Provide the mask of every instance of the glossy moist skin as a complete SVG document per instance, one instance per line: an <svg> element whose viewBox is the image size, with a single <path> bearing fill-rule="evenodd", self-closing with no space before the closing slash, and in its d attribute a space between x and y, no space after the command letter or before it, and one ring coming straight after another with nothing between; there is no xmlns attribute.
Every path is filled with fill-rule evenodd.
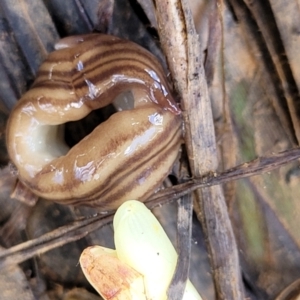
<svg viewBox="0 0 300 300"><path fill-rule="evenodd" d="M137 199L144 200L153 193L167 175L177 156L181 141L181 124L180 111L173 99L161 66L150 52L131 42L106 35L92 34L87 36L71 37L61 41L58 45L62 49L52 52L39 69L37 77L31 89L20 99L10 115L7 128L7 145L10 157L18 170L19 178L34 193L44 198L67 204L77 204L99 206L103 210L115 209L127 199ZM105 106L112 102L114 98L124 91L131 91L134 96L134 109L117 112L69 150L63 140L61 124L71 121L80 120L94 110Z"/></svg>

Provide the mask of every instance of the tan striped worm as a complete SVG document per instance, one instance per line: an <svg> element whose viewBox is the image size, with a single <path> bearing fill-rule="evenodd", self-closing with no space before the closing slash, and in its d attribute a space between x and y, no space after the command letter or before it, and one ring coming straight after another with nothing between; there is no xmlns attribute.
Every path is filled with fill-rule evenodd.
<svg viewBox="0 0 300 300"><path fill-rule="evenodd" d="M32 88L20 99L10 115L7 128L7 145L10 158L18 170L19 180L38 196L66 204L77 204L99 206L103 210L115 209L125 200L133 198L144 200L151 195L167 175L178 154L181 142L181 124L180 111L173 99L161 66L151 53L134 43L107 35L91 34L86 36L70 37L62 40L56 45L59 49L50 54L39 70ZM134 97L134 109L120 111L114 114L106 121L102 123L91 133L70 149L65 144L61 128L64 123L81 119L94 110L105 106L112 102L115 97L126 91L131 91Z"/></svg>

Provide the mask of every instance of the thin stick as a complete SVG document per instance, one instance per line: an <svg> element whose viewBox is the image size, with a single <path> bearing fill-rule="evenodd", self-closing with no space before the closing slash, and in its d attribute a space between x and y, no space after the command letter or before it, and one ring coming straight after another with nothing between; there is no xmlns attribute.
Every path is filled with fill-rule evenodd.
<svg viewBox="0 0 300 300"><path fill-rule="evenodd" d="M91 232L107 224L112 221L113 217L112 215L106 216L101 215L97 215L97 216L76 221L68 225L61 227L43 235L35 239L33 239L7 249L0 251L0 269L13 265L20 263L36 255L39 255L48 251L52 249L57 248L71 242L78 240L82 238Z"/></svg>
<svg viewBox="0 0 300 300"><path fill-rule="evenodd" d="M253 176L258 175L269 172L296 160L300 158L300 148L295 148L280 153L269 156L263 157L258 158L254 160L237 166L231 169L225 171L219 174L215 173L201 178L193 179L187 182L165 189L158 193L154 196L149 199L150 203L157 202L157 206L163 200L167 198L171 201L179 198L188 193L190 193L200 188L223 184L231 181Z"/></svg>
<svg viewBox="0 0 300 300"><path fill-rule="evenodd" d="M169 288L168 293L168 299L181 300L183 296L189 275L189 271L191 250L192 223L193 205L191 194L188 194L178 200L177 232L177 245L178 259L176 269Z"/></svg>
<svg viewBox="0 0 300 300"><path fill-rule="evenodd" d="M287 164L300 158L300 148L295 148L278 154L266 157L262 157L255 160L236 167L219 174L215 174L195 180L191 180L185 183L163 190L152 197L147 202L147 206L152 209L156 206L165 204L173 200L181 197L192 192L197 189L209 186L220 184L227 182L268 172ZM17 264L35 256L73 241L79 240L93 231L111 222L113 217L113 212L109 215L97 215L89 218L85 218L61 227L39 237L4 250L0 250L0 269L8 266Z"/></svg>

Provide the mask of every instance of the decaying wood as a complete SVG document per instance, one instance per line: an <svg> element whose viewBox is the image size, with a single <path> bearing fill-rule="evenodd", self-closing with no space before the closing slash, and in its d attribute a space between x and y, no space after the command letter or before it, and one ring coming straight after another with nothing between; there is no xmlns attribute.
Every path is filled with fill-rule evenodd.
<svg viewBox="0 0 300 300"><path fill-rule="evenodd" d="M212 103L216 136L218 143L220 159L218 170L225 170L237 165L238 153L238 141L232 120L230 105L230 98L226 89L226 60L224 51L225 47L224 12L224 4L222 0L218 0L209 2L208 11L209 15L208 26L208 33L207 50L204 67L211 103ZM224 194L229 212L230 212L232 203L234 202L236 193L236 183L234 181L223 184Z"/></svg>
<svg viewBox="0 0 300 300"><path fill-rule="evenodd" d="M212 112L203 65L203 59L199 50L199 41L187 2L174 0L156 2L158 27L162 43L177 90L181 98L185 128L185 138L192 174L197 178L216 170L218 166L217 150ZM195 203L198 217L201 222L205 232L210 256L216 290L218 299L243 299L243 288L238 258L237 247L228 213L222 188L219 186L197 190Z"/></svg>

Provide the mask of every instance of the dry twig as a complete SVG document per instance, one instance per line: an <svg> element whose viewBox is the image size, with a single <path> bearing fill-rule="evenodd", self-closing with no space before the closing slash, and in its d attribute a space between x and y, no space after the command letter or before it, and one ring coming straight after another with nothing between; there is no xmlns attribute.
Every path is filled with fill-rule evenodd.
<svg viewBox="0 0 300 300"><path fill-rule="evenodd" d="M147 202L147 206L150 208L170 202L194 191L197 189L225 183L230 181L261 174L278 168L300 158L300 147L267 157L262 157L234 168L226 171L218 175L207 176L199 179L195 179L161 191L154 196ZM4 250L0 250L0 269L12 265L22 262L36 255L39 255L53 249L66 244L70 242L78 240L87 235L91 232L107 224L112 221L113 214L109 215L98 215L82 219L52 231L39 237Z"/></svg>

